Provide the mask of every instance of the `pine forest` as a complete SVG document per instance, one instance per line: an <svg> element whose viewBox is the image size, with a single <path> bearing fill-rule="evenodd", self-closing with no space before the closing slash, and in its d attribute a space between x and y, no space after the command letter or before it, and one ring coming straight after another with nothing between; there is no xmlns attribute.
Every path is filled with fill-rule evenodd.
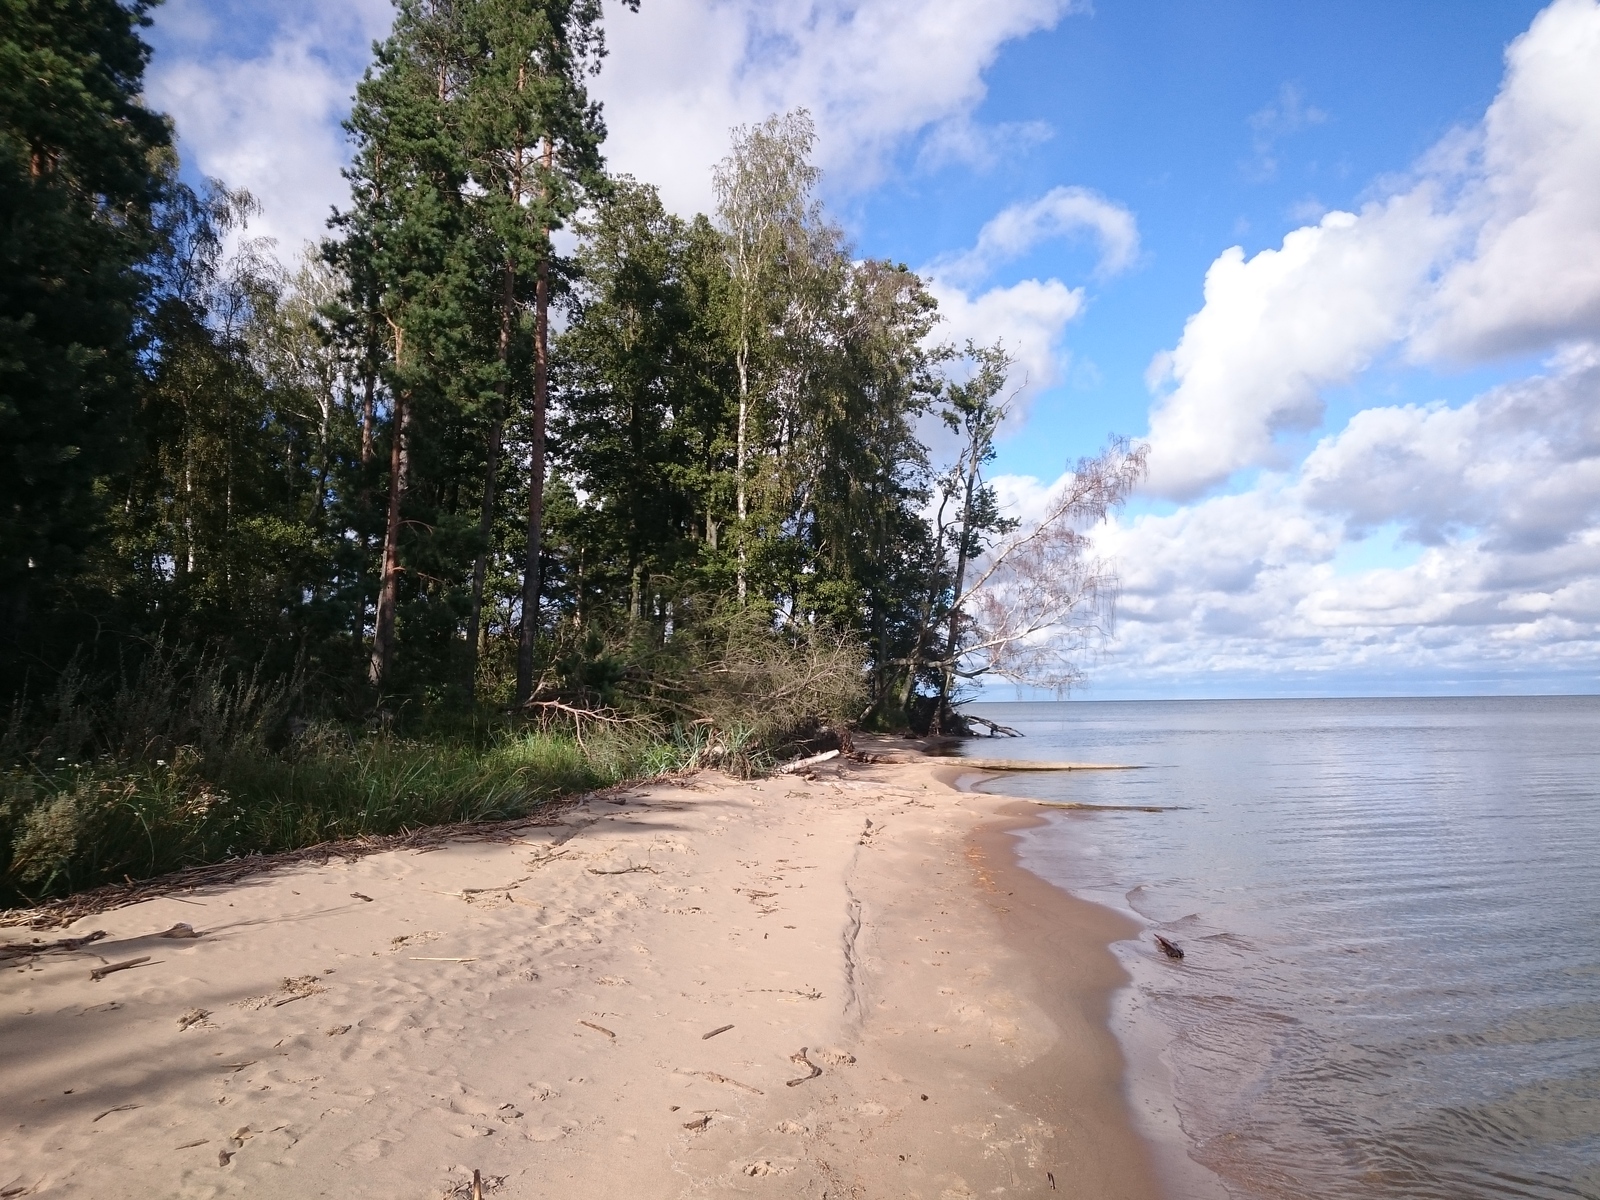
<svg viewBox="0 0 1600 1200"><path fill-rule="evenodd" d="M987 680L1060 690L1075 684L1110 628L1117 578L1087 536L1140 479L1144 451L1115 437L1027 522L1001 506L988 472L1019 382L1006 345L952 344L926 282L903 264L860 257L822 203L813 119L801 109L730 131L710 213L675 215L648 182L607 172L604 114L589 92L605 54L601 0L401 0L349 110L349 204L332 215L321 245L287 248L255 237L248 193L183 180L170 122L142 101L147 4L104 0L11 0L0 42L0 605L4 791L0 798L0 891L10 903L246 855L518 815L562 794L700 764L748 774L872 731L966 732L959 705Z"/></svg>

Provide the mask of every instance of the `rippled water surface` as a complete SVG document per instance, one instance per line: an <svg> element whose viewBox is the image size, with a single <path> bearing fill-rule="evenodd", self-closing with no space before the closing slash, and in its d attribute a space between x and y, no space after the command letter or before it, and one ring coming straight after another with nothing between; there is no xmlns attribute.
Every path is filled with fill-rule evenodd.
<svg viewBox="0 0 1600 1200"><path fill-rule="evenodd" d="M1138 915L1146 935L1116 948L1135 979L1119 1000L1117 1026L1130 1045L1159 1046L1163 1094L1170 1088L1191 1157L1217 1173L1236 1197L1600 1197L1600 697L981 705L973 710L1024 731L1026 739L968 743L968 754L1138 763L1147 769L1123 772L1008 774L983 790L1101 806L1168 806L1169 812L1052 810L1045 825L1023 834L1023 864L1079 893ZM1153 948L1155 931L1182 945L1187 957L1173 964Z"/></svg>

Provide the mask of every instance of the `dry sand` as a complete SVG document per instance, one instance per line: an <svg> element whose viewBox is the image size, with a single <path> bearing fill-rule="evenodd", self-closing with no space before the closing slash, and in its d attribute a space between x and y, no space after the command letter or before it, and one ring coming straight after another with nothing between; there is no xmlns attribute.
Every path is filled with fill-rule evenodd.
<svg viewBox="0 0 1600 1200"><path fill-rule="evenodd" d="M592 797L510 842L466 842L296 867L89 916L45 939L107 931L94 945L8 962L0 976L0 1197L465 1197L475 1167L494 1197L905 1197L1048 1196L1138 1198L1158 1195L1148 1154L1129 1124L1120 1052L1104 1026L1109 991L1124 978L1106 944L1131 932L1119 916L1067 896L1013 865L1001 799L954 790L948 763L826 764L813 777L740 782L709 774ZM203 935L189 940L153 936L181 921ZM149 961L93 980L91 970L142 957Z"/></svg>

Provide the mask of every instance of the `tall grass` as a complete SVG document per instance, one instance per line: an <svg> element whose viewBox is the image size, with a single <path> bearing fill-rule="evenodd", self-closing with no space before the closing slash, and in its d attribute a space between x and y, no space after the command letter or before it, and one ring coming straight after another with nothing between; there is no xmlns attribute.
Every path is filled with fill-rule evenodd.
<svg viewBox="0 0 1600 1200"><path fill-rule="evenodd" d="M0 905L30 902L113 881L145 878L234 856L290 850L342 838L402 832L428 825L522 816L552 799L681 766L694 749L639 732L590 734L581 743L565 733L513 727L459 729L416 736L291 721L288 685L267 686L204 657L186 667L174 654L160 651L116 687L67 675L27 719L14 708L6 728L4 774L0 776Z"/></svg>

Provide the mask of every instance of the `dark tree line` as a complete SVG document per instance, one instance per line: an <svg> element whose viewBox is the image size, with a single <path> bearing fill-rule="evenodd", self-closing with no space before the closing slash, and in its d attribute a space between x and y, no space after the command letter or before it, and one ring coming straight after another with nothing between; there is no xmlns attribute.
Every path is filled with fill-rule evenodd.
<svg viewBox="0 0 1600 1200"><path fill-rule="evenodd" d="M866 686L860 719L938 719L963 680L988 672L1061 686L1104 630L1115 578L1091 559L1080 531L1123 500L1143 463L1123 444L1084 464L1044 520L1022 527L1002 515L984 475L1007 404L1003 350L938 346L936 303L904 265L858 257L817 202L811 123L802 111L739 130L716 176L717 212L687 220L667 212L650 185L604 171L602 113L585 88L604 55L600 0L399 0L393 29L359 87L351 116L351 199L320 248L290 270L249 236L250 198L215 185L199 194L179 182L167 122L140 105L145 3L107 0L4 0L0 112L0 446L0 589L9 677L36 690L75 657L104 662L154 642L205 647L278 674L300 672L338 712L570 699L605 705L671 650L737 625L782 652L826 636L850 647ZM962 444L952 465L934 464L919 432L942 420Z"/></svg>

